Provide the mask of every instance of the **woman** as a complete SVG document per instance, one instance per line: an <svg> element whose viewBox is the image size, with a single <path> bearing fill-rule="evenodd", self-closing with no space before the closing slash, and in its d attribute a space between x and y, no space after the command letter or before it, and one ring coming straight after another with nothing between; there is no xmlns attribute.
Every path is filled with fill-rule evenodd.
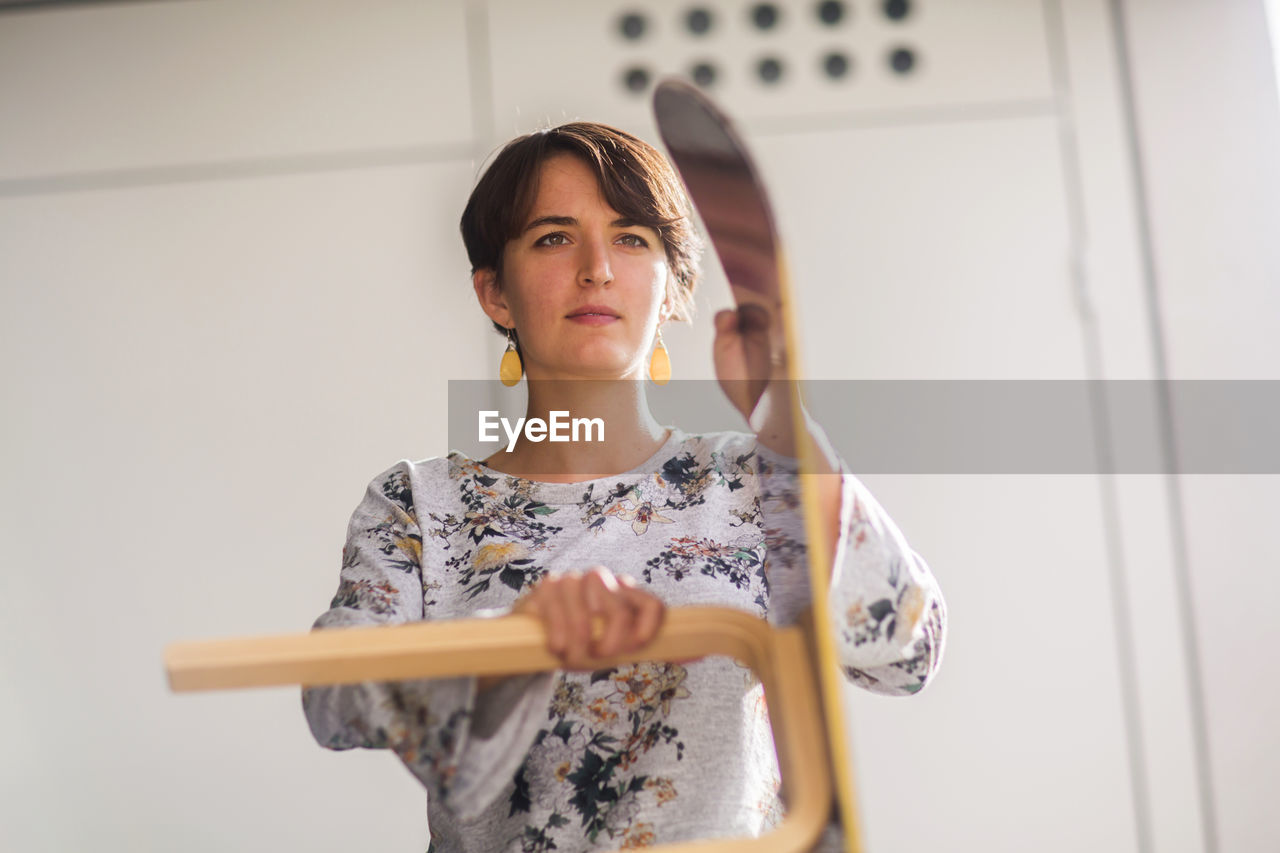
<svg viewBox="0 0 1280 853"><path fill-rule="evenodd" d="M742 608L785 626L808 606L807 572L795 503L789 418L736 393L746 375L741 317L733 310L716 315L715 361L722 388L759 432L690 435L658 424L645 404L645 372L662 369L661 325L688 316L699 251L681 185L661 153L626 133L595 123L574 123L516 139L505 147L476 186L461 221L480 306L510 343L503 365L509 375L517 357L529 382L528 418L587 411L607 424L603 441L567 443L522 441L480 463L459 453L415 463L403 462L376 478L351 519L338 594L316 627L527 612L541 620L562 671L508 679L457 679L306 689L303 701L314 735L327 748L392 748L427 789L432 847L439 851L571 851L636 847L694 838L759 835L780 818L777 767L760 685L747 670L723 658L596 668L595 659L643 648L659 628L666 605L713 604ZM823 510L833 522L833 611L840 617L842 662L850 679L877 692L904 694L918 691L937 668L942 649L944 603L928 570L861 485L848 473L824 478ZM591 617L604 617L604 632L592 640Z"/></svg>

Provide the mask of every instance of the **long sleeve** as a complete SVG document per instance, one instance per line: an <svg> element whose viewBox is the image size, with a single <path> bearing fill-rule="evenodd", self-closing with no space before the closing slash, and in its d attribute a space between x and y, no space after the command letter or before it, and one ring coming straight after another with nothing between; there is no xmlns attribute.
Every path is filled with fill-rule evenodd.
<svg viewBox="0 0 1280 853"><path fill-rule="evenodd" d="M834 559L829 613L839 636L838 648L844 673L856 684L884 695L909 695L919 692L939 669L945 644L946 606L938 584L923 559L910 548L901 532L860 481L845 469L842 473L841 534Z"/></svg>
<svg viewBox="0 0 1280 853"><path fill-rule="evenodd" d="M429 798L465 819L483 810L513 776L535 736L551 692L549 674L519 680L522 689L495 694L505 713L478 703L475 677L303 688L303 708L315 739L330 749L391 748L427 790ZM352 516L343 553L339 588L328 610L315 621L315 629L395 623L429 618L432 591L437 587L431 568L424 570L424 540L415 509L411 466L404 462L374 480ZM485 720L483 736L472 731L475 717Z"/></svg>
<svg viewBox="0 0 1280 853"><path fill-rule="evenodd" d="M919 692L938 670L944 648L946 609L938 584L924 561L909 547L902 534L860 481L841 462L841 480L840 533L833 559L828 611L837 636L837 648L842 672L856 685L884 695L909 695ZM803 525L800 513L795 462L759 445L762 514L766 527L772 622L788 624L811 603Z"/></svg>

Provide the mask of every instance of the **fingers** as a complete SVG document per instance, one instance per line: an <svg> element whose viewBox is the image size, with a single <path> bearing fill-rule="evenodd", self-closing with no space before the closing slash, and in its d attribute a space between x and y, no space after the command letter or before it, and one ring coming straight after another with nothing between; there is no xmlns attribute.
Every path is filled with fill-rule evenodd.
<svg viewBox="0 0 1280 853"><path fill-rule="evenodd" d="M593 657L608 657L619 653L627 648L633 630L634 620L631 608L620 593L622 588L612 574L602 568L588 573L585 583L589 608L593 617L600 616L604 618L604 628L600 638L590 647Z"/></svg>
<svg viewBox="0 0 1280 853"><path fill-rule="evenodd" d="M738 333L743 334L755 334L766 333L770 330L772 319L770 312L765 306L754 302L743 302L735 308L722 309L714 315L714 327L716 332L720 334Z"/></svg>
<svg viewBox="0 0 1280 853"><path fill-rule="evenodd" d="M528 596L529 611L540 620L546 633L546 648L550 653L562 658L569 642L566 619L559 578L547 577L541 580Z"/></svg>
<svg viewBox="0 0 1280 853"><path fill-rule="evenodd" d="M588 657L592 638L592 615L586 593L584 577L574 574L561 577L558 587L561 593L562 613L568 638L561 657L568 667L576 669L581 668Z"/></svg>
<svg viewBox="0 0 1280 853"><path fill-rule="evenodd" d="M630 643L626 651L634 651L643 647L653 640L661 626L665 616L665 607L662 601L648 593L632 587L624 589L623 594L635 614L635 619Z"/></svg>
<svg viewBox="0 0 1280 853"><path fill-rule="evenodd" d="M736 330L738 326L738 315L736 310L732 309L723 309L714 314L714 329L719 334L724 334L732 332Z"/></svg>
<svg viewBox="0 0 1280 853"><path fill-rule="evenodd" d="M597 668L601 659L638 650L653 640L662 624L665 608L661 600L638 588L634 579L617 575L598 565L583 573L544 577L514 608L512 612L527 613L538 618L546 633L548 651L560 659L566 669L586 671ZM597 620L603 623L599 635L593 638L593 623Z"/></svg>

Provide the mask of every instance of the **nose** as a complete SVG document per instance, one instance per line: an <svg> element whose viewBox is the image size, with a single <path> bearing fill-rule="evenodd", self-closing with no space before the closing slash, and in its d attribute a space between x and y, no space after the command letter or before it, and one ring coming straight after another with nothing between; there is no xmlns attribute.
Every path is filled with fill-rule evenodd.
<svg viewBox="0 0 1280 853"><path fill-rule="evenodd" d="M590 241L583 246L580 269L578 279L580 285L584 287L601 286L609 284L613 279L609 256L608 246L605 241Z"/></svg>

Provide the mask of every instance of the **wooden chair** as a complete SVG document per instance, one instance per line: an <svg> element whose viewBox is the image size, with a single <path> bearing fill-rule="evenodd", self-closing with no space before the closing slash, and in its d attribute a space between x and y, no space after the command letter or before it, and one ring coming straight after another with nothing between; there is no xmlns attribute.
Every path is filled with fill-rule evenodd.
<svg viewBox="0 0 1280 853"><path fill-rule="evenodd" d="M756 839L700 841L661 846L655 850L707 853L750 850L796 853L812 849L831 818L834 796L843 829L845 853L861 853L848 744L844 726L833 628L827 615L830 564L815 478L798 477L806 530L812 594L811 618L800 626L777 629L755 616L725 607L672 607L656 640L640 654L606 659L603 667L643 660L675 660L726 654L752 669L764 685L782 777L785 819L769 833ZM306 634L174 644L165 655L172 690L187 691L277 685L312 685L471 675L506 675L555 670L560 662L546 651L543 628L533 617L512 615L498 619L463 620L327 630ZM771 309L784 353L774 364L782 363L801 472L819 471L817 450L809 440L797 382L800 375L790 283L763 184L742 140L727 117L693 86L668 80L655 90L655 114L660 132L719 252L717 212L729 213L729 232L742 232L744 211L756 217L752 225L771 257L749 277L751 288L734 287L735 298Z"/></svg>

